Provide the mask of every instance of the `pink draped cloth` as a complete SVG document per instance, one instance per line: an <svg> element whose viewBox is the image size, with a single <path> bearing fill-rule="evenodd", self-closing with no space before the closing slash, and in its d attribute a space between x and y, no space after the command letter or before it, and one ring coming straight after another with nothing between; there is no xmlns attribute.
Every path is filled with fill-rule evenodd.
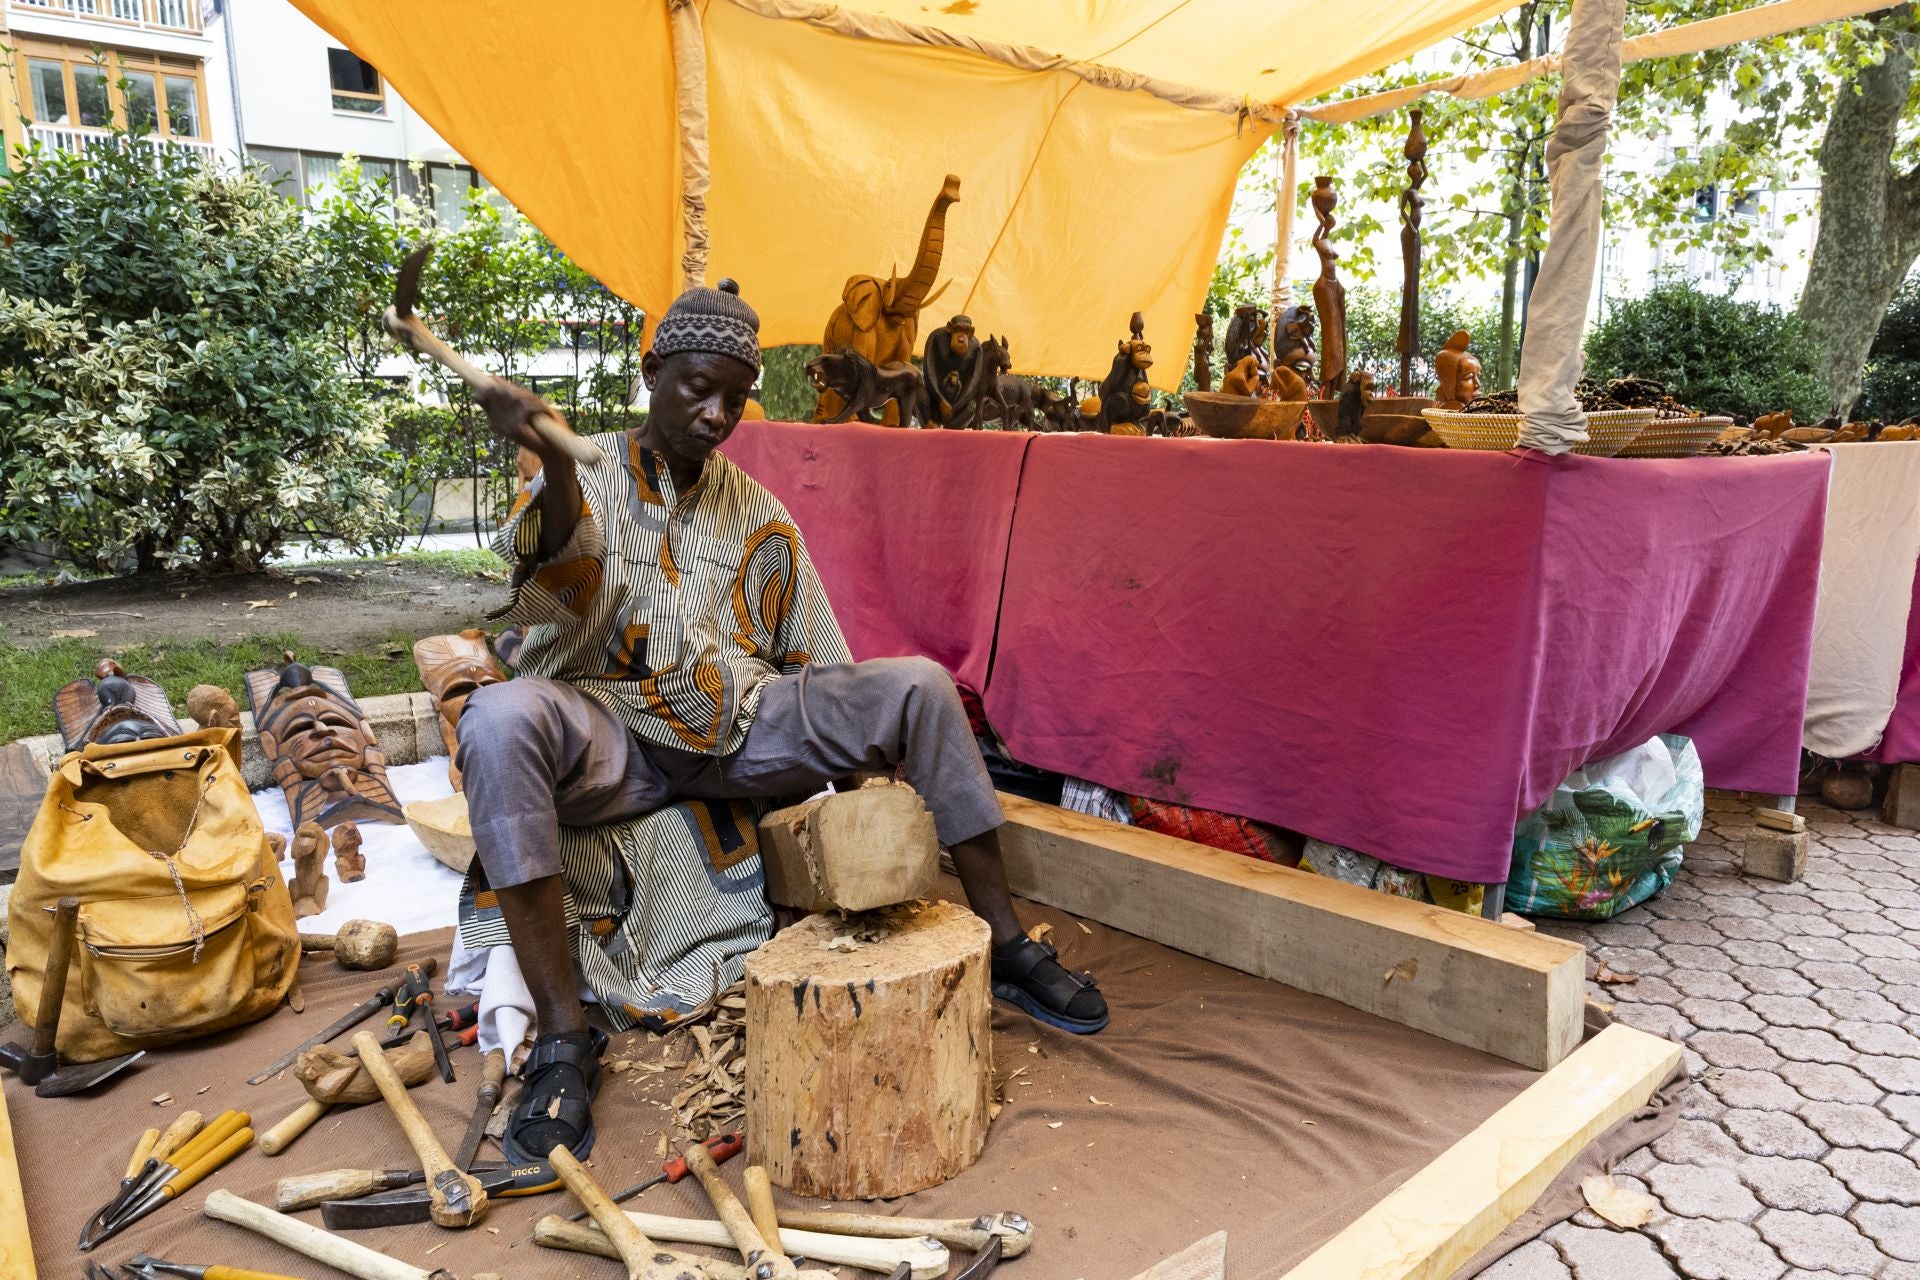
<svg viewBox="0 0 1920 1280"><path fill-rule="evenodd" d="M1909 616L1907 639L1896 705L1879 744L1866 758L1886 763L1920 763L1920 573L1916 573L1914 607Z"/></svg>
<svg viewBox="0 0 1920 1280"><path fill-rule="evenodd" d="M1824 456L1668 462L1315 445L743 424L728 453L788 503L806 535L856 655L925 652L976 689L991 649L987 713L1017 759L1124 790L1269 821L1425 872L1484 882L1506 879L1513 829L1573 768L1671 730L1695 738L1711 786L1788 794L1796 786L1828 468ZM986 495L1010 473L1018 489L1002 503Z"/></svg>

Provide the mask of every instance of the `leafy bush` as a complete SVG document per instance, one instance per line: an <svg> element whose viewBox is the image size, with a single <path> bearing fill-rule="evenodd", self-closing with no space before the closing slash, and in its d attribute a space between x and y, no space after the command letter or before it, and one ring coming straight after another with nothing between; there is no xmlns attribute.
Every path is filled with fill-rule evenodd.
<svg viewBox="0 0 1920 1280"><path fill-rule="evenodd" d="M1920 414L1920 278L1909 279L1894 297L1871 347L1865 371L1862 396L1853 413L1857 418L1899 423Z"/></svg>
<svg viewBox="0 0 1920 1280"><path fill-rule="evenodd" d="M820 355L821 347L810 343L769 348L763 351L763 372L759 398L769 418L778 421L807 421L813 413L818 395L805 373L805 366Z"/></svg>
<svg viewBox="0 0 1920 1280"><path fill-rule="evenodd" d="M1683 278L1665 277L1645 297L1618 302L1590 334L1586 346L1589 374L1601 380L1629 375L1663 381L1681 401L1704 411L1749 416L1790 409L1803 421L1818 421L1829 413L1831 397L1816 369L1816 356L1796 317L1762 305L1737 301Z"/></svg>
<svg viewBox="0 0 1920 1280"><path fill-rule="evenodd" d="M51 544L56 556L88 569L151 568L192 563L214 570L254 568L290 538L309 534L367 547L399 530L380 459L381 425L318 337L326 314L328 271L298 212L257 174L222 171L181 153L117 137L81 156L40 149L24 150L9 181L0 187L0 262L0 542Z"/></svg>

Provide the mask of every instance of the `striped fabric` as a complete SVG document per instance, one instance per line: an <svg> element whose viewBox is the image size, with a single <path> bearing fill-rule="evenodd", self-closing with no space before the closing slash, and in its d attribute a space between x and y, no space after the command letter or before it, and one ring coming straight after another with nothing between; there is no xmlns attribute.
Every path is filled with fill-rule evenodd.
<svg viewBox="0 0 1920 1280"><path fill-rule="evenodd" d="M560 828L568 941L584 978L618 1031L637 1025L661 1031L701 1005L712 993L741 979L746 955L771 937L772 915L765 899L753 803L683 801L630 820L591 828ZM461 941L470 949L510 943L507 927L478 860L474 860L461 891L458 916Z"/></svg>
<svg viewBox="0 0 1920 1280"><path fill-rule="evenodd" d="M602 703L642 738L662 745L720 756L738 748L751 722L762 683L811 663L846 663L852 659L797 529L782 504L717 452L709 457L698 483L680 496L660 459L624 432L592 437L602 461L578 468L585 509L565 547L548 559L539 558L541 475L524 490L494 541L495 550L516 564L513 599L494 616L528 628L515 662L518 673L566 680Z"/></svg>

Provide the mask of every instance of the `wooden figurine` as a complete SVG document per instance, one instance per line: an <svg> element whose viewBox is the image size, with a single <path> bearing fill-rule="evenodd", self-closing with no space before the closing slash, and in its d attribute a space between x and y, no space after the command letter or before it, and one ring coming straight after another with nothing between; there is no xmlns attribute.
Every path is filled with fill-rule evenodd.
<svg viewBox="0 0 1920 1280"><path fill-rule="evenodd" d="M1045 393L1024 379L1010 375L1010 349L1007 340L992 336L981 344L982 355L988 369L988 390L982 401L981 417L982 425L992 419L1004 429L1028 431L1035 429L1037 397Z"/></svg>
<svg viewBox="0 0 1920 1280"><path fill-rule="evenodd" d="M189 691L186 702L189 715L203 728L216 727L241 728L240 713L234 698L224 687L201 683Z"/></svg>
<svg viewBox="0 0 1920 1280"><path fill-rule="evenodd" d="M1253 358L1256 362L1257 382L1260 389L1254 394L1261 394L1266 388L1272 362L1268 346L1268 312L1254 304L1244 304L1236 307L1228 326L1225 342L1225 358L1228 366L1238 366L1244 359Z"/></svg>
<svg viewBox="0 0 1920 1280"><path fill-rule="evenodd" d="M404 820L386 774L385 759L370 726L349 693L343 673L335 668L306 666L290 659L281 670L261 669L246 674L247 689L260 744L286 797L295 825L313 822L325 829L351 821L399 823Z"/></svg>
<svg viewBox="0 0 1920 1280"><path fill-rule="evenodd" d="M1193 376L1196 389L1202 392L1213 392L1213 377L1212 360L1214 353L1214 318L1210 312L1202 312L1195 316L1196 334L1193 352Z"/></svg>
<svg viewBox="0 0 1920 1280"><path fill-rule="evenodd" d="M164 691L149 678L128 675L114 659L104 658L95 666L93 678L72 681L57 691L54 698L55 714L65 750L73 752L93 743L115 744L174 736L182 733Z"/></svg>
<svg viewBox="0 0 1920 1280"><path fill-rule="evenodd" d="M335 873L342 883L353 883L365 879L365 858L362 848L362 838L357 825L349 823L334 828L332 835L332 845Z"/></svg>
<svg viewBox="0 0 1920 1280"><path fill-rule="evenodd" d="M330 885L324 867L328 844L327 836L319 824L306 820L297 827L291 844L294 872L289 885L296 919L321 914L325 909Z"/></svg>
<svg viewBox="0 0 1920 1280"><path fill-rule="evenodd" d="M509 676L489 649L486 632L471 627L457 634L424 637L413 645L413 656L424 687L432 698L438 715L440 731L448 755L450 780L456 792L463 789L461 775L454 759L457 753L457 726L468 699L480 688L507 680Z"/></svg>
<svg viewBox="0 0 1920 1280"><path fill-rule="evenodd" d="M1314 339L1316 315L1310 306L1292 306L1282 314L1273 363L1275 367L1293 369L1310 388L1314 383L1318 352Z"/></svg>
<svg viewBox="0 0 1920 1280"><path fill-rule="evenodd" d="M876 368L910 363L915 352L919 312L938 295L932 291L944 250L944 226L948 208L959 200L960 178L949 173L927 216L909 275L903 277L896 274L884 279L873 275L855 275L846 279L841 303L827 322L821 347L828 353L850 348ZM853 415L839 416L842 407L836 390L824 390L813 420L825 422L845 422ZM887 417L889 424L905 423L904 417ZM899 403L898 410L903 415L907 405Z"/></svg>
<svg viewBox="0 0 1920 1280"><path fill-rule="evenodd" d="M973 323L967 315L954 315L944 326L931 332L925 344L922 366L929 423L951 429L978 429L983 420L983 402L998 375L975 333Z"/></svg>
<svg viewBox="0 0 1920 1280"><path fill-rule="evenodd" d="M1142 313L1134 312L1130 320L1130 339L1118 341L1117 350L1108 374L1100 385L1097 424L1091 429L1112 432L1117 424L1137 425L1143 420L1150 405L1151 389L1145 370L1153 365L1151 345L1144 340L1144 319Z"/></svg>
<svg viewBox="0 0 1920 1280"><path fill-rule="evenodd" d="M1315 307L1321 328L1321 359L1319 386L1324 396L1337 397L1345 387L1347 368L1347 334L1344 287L1337 277L1338 252L1333 247L1330 237L1335 224L1334 212L1339 201L1330 176L1317 176L1310 201L1319 223L1311 241L1321 260L1321 273L1313 287Z"/></svg>
<svg viewBox="0 0 1920 1280"><path fill-rule="evenodd" d="M1427 150L1427 141L1422 126L1423 110L1415 106L1411 112L1411 128L1403 149L1406 160L1409 184L1400 197L1401 237L1404 265L1402 306L1396 349L1400 357L1399 396L1413 397L1413 361L1420 348L1420 273L1422 258L1421 224L1425 200L1419 191L1429 175L1424 160Z"/></svg>
<svg viewBox="0 0 1920 1280"><path fill-rule="evenodd" d="M1035 404L1039 414L1038 428L1043 431L1054 432L1071 431L1077 428L1077 405L1072 395L1060 395L1039 386L1033 386Z"/></svg>
<svg viewBox="0 0 1920 1280"><path fill-rule="evenodd" d="M815 421L872 423L880 421L902 425L924 420L922 373L910 363L899 362L877 367L853 347L844 347L837 351L824 353L806 366L806 374L819 394L821 406L833 402L837 407L826 417L816 412Z"/></svg>
<svg viewBox="0 0 1920 1280"><path fill-rule="evenodd" d="M1482 364L1469 350L1472 334L1463 329L1455 332L1435 357L1438 408L1458 411L1480 396Z"/></svg>
<svg viewBox="0 0 1920 1280"><path fill-rule="evenodd" d="M1228 368L1221 380L1219 394L1252 398L1257 396L1261 390L1258 363L1254 356L1248 354Z"/></svg>

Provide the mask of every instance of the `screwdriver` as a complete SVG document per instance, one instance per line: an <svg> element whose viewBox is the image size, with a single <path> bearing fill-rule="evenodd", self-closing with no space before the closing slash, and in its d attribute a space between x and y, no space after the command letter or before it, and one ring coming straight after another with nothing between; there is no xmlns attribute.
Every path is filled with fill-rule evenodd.
<svg viewBox="0 0 1920 1280"><path fill-rule="evenodd" d="M388 1027L403 1032L416 1011L420 1011L429 1033L436 1065L443 1081L450 1083L455 1079L453 1068L434 1016L432 1006L432 993L428 977L418 965L409 965L405 979L394 998L393 1011L388 1019Z"/></svg>
<svg viewBox="0 0 1920 1280"><path fill-rule="evenodd" d="M611 1197L613 1203L624 1202L663 1182L677 1183L688 1175L689 1170L682 1156L664 1163L660 1174L626 1189ZM702 1143L717 1164L725 1162L744 1148L744 1138L740 1132L732 1132L713 1135ZM583 1221L589 1216L588 1211L583 1210L567 1219L573 1222Z"/></svg>

